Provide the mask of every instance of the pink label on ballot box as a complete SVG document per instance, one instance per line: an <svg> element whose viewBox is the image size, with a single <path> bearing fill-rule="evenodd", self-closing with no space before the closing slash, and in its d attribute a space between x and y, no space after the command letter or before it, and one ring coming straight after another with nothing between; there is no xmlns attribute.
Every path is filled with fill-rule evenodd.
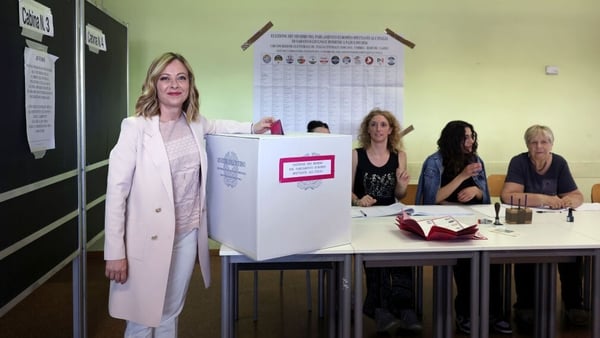
<svg viewBox="0 0 600 338"><path fill-rule="evenodd" d="M318 155L316 156L305 156L299 157L281 158L279 162L279 179L280 183L305 181L334 178L335 160L335 155Z"/></svg>

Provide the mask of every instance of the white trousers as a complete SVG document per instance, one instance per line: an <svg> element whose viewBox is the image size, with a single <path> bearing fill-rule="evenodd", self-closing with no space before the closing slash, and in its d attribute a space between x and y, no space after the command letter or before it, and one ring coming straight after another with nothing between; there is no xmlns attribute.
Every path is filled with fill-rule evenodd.
<svg viewBox="0 0 600 338"><path fill-rule="evenodd" d="M127 321L124 338L177 338L178 318L183 308L192 273L194 268L197 254L197 236L198 228L194 230L182 236L176 236L173 251L166 292L164 307L160 325L155 328L142 325L131 321Z"/></svg>

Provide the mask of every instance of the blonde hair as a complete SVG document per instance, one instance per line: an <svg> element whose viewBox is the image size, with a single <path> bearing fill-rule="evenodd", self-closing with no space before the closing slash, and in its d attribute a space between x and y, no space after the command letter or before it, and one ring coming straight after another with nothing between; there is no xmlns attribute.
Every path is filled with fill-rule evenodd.
<svg viewBox="0 0 600 338"><path fill-rule="evenodd" d="M373 108L363 119L359 129L359 133L357 138L360 145L364 148L368 148L371 144L371 138L368 131L370 122L375 116L380 115L386 118L392 130L388 136L387 147L390 152L398 152L404 149L400 134L401 130L400 124L394 115L390 112L386 110L382 110L378 108Z"/></svg>
<svg viewBox="0 0 600 338"><path fill-rule="evenodd" d="M170 63L176 60L180 61L187 69L189 85L190 89L188 99L182 104L182 109L186 114L187 121L193 121L197 119L199 115L199 93L195 84L195 78L191 66L182 55L172 52L168 52L161 55L154 60L148 68L146 77L142 88L142 92L136 103L135 110L136 116L152 117L150 116L160 115L160 109L156 86L159 76Z"/></svg>
<svg viewBox="0 0 600 338"><path fill-rule="evenodd" d="M536 136L540 134L541 134L549 139L550 144L554 144L554 136L552 131L549 127L541 125L535 125L530 126L525 132L524 137L524 138L526 145L529 145L529 142Z"/></svg>

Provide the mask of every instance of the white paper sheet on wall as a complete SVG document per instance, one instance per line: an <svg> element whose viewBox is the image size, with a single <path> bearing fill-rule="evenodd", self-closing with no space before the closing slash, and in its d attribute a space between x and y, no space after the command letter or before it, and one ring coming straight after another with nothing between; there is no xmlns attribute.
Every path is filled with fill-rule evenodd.
<svg viewBox="0 0 600 338"><path fill-rule="evenodd" d="M305 132L307 123L311 120L322 120L328 124L332 133L356 135L362 118L375 107L391 111L402 122L402 115L404 80L404 57L402 44L386 34L277 32L269 31L254 44L254 120L268 115L280 119L286 126L286 131L297 132Z"/></svg>

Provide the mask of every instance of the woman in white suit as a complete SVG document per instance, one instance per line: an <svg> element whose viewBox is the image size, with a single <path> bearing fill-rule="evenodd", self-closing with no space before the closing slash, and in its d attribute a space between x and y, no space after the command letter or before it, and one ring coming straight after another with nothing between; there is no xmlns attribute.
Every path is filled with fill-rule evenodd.
<svg viewBox="0 0 600 338"><path fill-rule="evenodd" d="M136 103L136 116L123 119L119 140L110 153L106 199L105 244L106 276L111 280L109 300L110 316L127 320L125 337L177 337L177 319L182 309L196 258L198 257L205 286L209 287L210 279L206 205L207 158L204 141L205 134L220 133L262 133L270 128L273 118L264 118L255 124L221 120L210 121L199 114L199 97L191 67L184 57L175 53L165 53L153 61L148 70L141 94Z"/></svg>

